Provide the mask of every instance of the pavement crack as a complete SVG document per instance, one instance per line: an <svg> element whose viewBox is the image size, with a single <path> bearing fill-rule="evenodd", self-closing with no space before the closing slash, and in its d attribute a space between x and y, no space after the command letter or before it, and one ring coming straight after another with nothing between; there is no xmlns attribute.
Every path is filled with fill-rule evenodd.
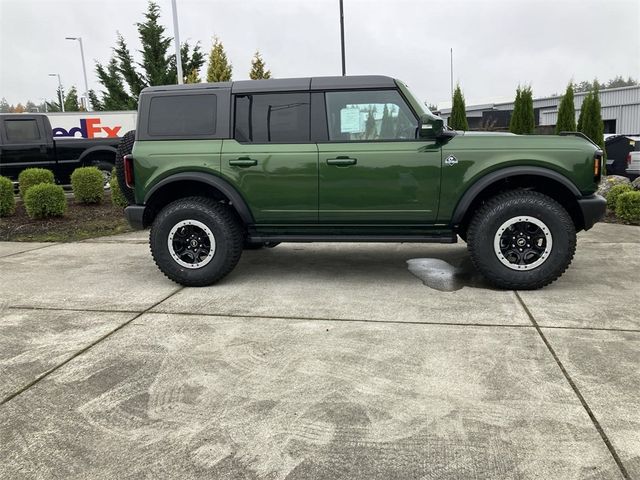
<svg viewBox="0 0 640 480"><path fill-rule="evenodd" d="M35 251L44 249L59 245L61 244L59 242L55 242L50 244L38 247L9 254L0 256L0 259L8 258L14 256L30 253Z"/></svg>
<svg viewBox="0 0 640 480"><path fill-rule="evenodd" d="M535 319L533 315L517 291L515 291L515 295L536 330L557 364L565 378L571 387L581 404L585 410L616 463L624 479L631 480L631 477L627 471L618 454L601 425L575 383L571 377Z"/></svg>
<svg viewBox="0 0 640 480"><path fill-rule="evenodd" d="M88 351L95 346L130 324L143 315L159 305L184 289L184 287L179 287L168 295L163 298L146 309L136 314L130 319L121 324L78 351L54 367L41 374L32 381L25 385L15 392L9 395L0 401L0 406L4 405L37 384L44 379L79 356Z"/></svg>

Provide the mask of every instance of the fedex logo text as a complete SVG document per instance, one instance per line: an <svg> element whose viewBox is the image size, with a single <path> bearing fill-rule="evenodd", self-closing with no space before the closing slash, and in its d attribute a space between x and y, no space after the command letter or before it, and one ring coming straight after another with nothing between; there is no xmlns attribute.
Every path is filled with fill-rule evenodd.
<svg viewBox="0 0 640 480"><path fill-rule="evenodd" d="M87 118L85 119L80 119L80 127L73 127L68 130L64 128L58 127L52 129L53 137L76 137L79 132L81 138L117 138L122 126L117 126L109 127L100 125L100 118Z"/></svg>

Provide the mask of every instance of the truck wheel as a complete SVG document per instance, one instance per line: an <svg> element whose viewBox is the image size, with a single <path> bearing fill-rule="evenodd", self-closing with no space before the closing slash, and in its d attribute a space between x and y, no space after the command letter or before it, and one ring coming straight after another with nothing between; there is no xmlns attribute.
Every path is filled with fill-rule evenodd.
<svg viewBox="0 0 640 480"><path fill-rule="evenodd" d="M226 205L204 197L189 197L172 202L161 211L153 222L150 234L150 249L155 262L161 271L170 279L185 286L203 286L210 285L220 280L232 270L240 259L244 242L242 229L235 217Z"/></svg>
<svg viewBox="0 0 640 480"><path fill-rule="evenodd" d="M92 166L96 167L101 172L103 179L103 186L104 190L110 190L110 184L111 176L114 166L111 162L100 160L92 163Z"/></svg>
<svg viewBox="0 0 640 480"><path fill-rule="evenodd" d="M473 263L489 282L500 288L517 290L537 289L549 284L562 275L572 261L576 246L576 234L574 225L568 213L558 202L543 194L532 191L518 190L504 193L491 198L474 215L467 230L468 248Z"/></svg>
<svg viewBox="0 0 640 480"><path fill-rule="evenodd" d="M135 198L134 191L126 185L124 169L124 162L123 157L131 153L132 151L135 140L135 130L130 130L121 139L117 149L115 165L118 185L122 193L129 205L135 204Z"/></svg>

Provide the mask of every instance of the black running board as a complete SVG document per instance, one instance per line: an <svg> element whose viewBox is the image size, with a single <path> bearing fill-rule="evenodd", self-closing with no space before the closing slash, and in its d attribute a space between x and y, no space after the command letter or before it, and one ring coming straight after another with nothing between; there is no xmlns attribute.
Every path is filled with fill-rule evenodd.
<svg viewBox="0 0 640 480"><path fill-rule="evenodd" d="M290 242L299 243L322 242L353 242L357 243L372 242L376 242L419 243L457 243L457 235L451 233L444 235L258 235L251 235L248 240L255 243L266 242Z"/></svg>

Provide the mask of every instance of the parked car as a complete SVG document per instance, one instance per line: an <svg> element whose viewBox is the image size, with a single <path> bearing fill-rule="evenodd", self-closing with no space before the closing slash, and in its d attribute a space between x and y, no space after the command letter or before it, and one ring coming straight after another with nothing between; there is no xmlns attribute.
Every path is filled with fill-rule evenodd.
<svg viewBox="0 0 640 480"><path fill-rule="evenodd" d="M626 175L632 180L640 176L640 151L633 151L628 154L627 159L627 167L625 171Z"/></svg>
<svg viewBox="0 0 640 480"><path fill-rule="evenodd" d="M607 171L607 175L614 175L627 176L626 169L627 171L629 160L629 153L634 152L640 152L640 135L611 135L605 139L605 144Z"/></svg>
<svg viewBox="0 0 640 480"><path fill-rule="evenodd" d="M466 241L474 265L498 288L531 289L543 287L558 278L570 264L576 247L576 231L587 230L605 214L606 201L596 193L602 170L602 152L584 136L528 136L458 132L445 128L442 119L431 114L401 81L383 76L358 76L259 80L144 88L140 96L136 131L125 134L117 158L118 181L131 204L124 210L129 221L136 229L151 226L150 241L152 255L163 274L182 285L203 286L219 281L236 266L245 244L288 242L422 242L455 243L459 237Z"/></svg>
<svg viewBox="0 0 640 480"><path fill-rule="evenodd" d="M5 176L17 183L21 170L36 167L52 170L56 181L61 184L70 184L70 176L74 169L83 166L95 166L101 170L107 187L115 161L116 148L120 140L118 137L85 139L79 138L58 139L53 137L51 125L47 116L43 114L23 114L0 114L0 175Z"/></svg>

